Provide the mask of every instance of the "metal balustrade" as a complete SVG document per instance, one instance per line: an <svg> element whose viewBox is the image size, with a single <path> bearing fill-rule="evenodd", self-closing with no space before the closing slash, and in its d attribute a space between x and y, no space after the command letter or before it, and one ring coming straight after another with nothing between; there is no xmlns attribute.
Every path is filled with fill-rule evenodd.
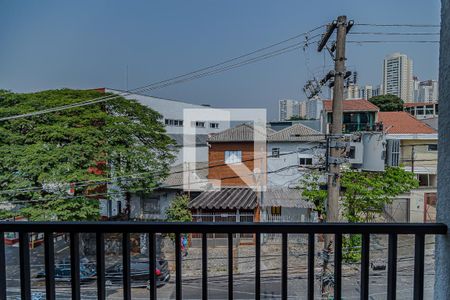
<svg viewBox="0 0 450 300"><path fill-rule="evenodd" d="M261 299L261 234L268 233L282 235L281 248L282 259L281 274L282 299L288 299L288 252L289 234L308 234L307 269L307 299L314 299L314 263L315 235L320 234L334 234L334 299L341 299L342 277L342 238L344 234L362 234L360 294L362 299L369 299L369 264L370 234L388 235L388 272L387 289L388 299L392 300L396 298L397 247L397 238L399 234L415 234L414 281L414 299L423 299L424 289L424 269L425 235L447 234L447 226L443 224L407 224L361 223L355 224L343 223L174 223L135 222L0 222L0 299L6 299L7 292L6 285L5 246L3 238L5 232L19 232L20 276L21 300L31 300L29 233L41 232L45 234L44 242L45 252L45 282L47 299L55 299L55 275L54 232L70 233L71 299L80 299L80 255L79 251L80 233L96 233L96 253L97 291L98 299L106 299L105 279L104 233L122 233L123 277L123 299L131 299L130 266L130 233L149 233L148 245L150 262L149 269L155 271L156 254L156 244L155 233L168 233L175 234L175 240L179 241L182 233L200 233L202 242L202 281L202 299L208 299L208 273L207 269L208 255L207 234L214 233L226 234L228 238L228 298L233 300L233 233L250 233L255 235L255 299ZM178 241L175 245L175 264L176 274L175 283L176 299L183 299L182 290L182 261L181 246ZM150 299L157 299L155 272L149 271Z"/></svg>

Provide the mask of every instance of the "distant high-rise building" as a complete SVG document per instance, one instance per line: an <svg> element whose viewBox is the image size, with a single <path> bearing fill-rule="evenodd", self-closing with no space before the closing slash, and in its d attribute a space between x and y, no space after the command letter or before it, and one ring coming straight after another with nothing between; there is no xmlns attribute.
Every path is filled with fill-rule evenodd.
<svg viewBox="0 0 450 300"><path fill-rule="evenodd" d="M360 88L359 91L359 98L363 99L368 100L374 96L374 90L372 85L365 85L365 86Z"/></svg>
<svg viewBox="0 0 450 300"><path fill-rule="evenodd" d="M283 100L279 100L279 120L281 121L285 121L290 119L291 117L296 116L300 116L300 102L296 100L286 99L281 99Z"/></svg>
<svg viewBox="0 0 450 300"><path fill-rule="evenodd" d="M406 102L414 102L413 93L413 64L412 60L408 58L405 54L395 53L388 56L384 59L383 68L383 94L391 94L397 96Z"/></svg>
<svg viewBox="0 0 450 300"><path fill-rule="evenodd" d="M299 104L299 116L303 118L306 118L307 116L307 108L306 104L307 102L306 100L304 101L300 101Z"/></svg>
<svg viewBox="0 0 450 300"><path fill-rule="evenodd" d="M322 100L318 99L311 99L306 101L306 118L309 119L320 119L320 116L323 108L323 104Z"/></svg>
<svg viewBox="0 0 450 300"><path fill-rule="evenodd" d="M358 85L352 83L348 85L348 86L344 91L344 98L345 100L358 99L360 98Z"/></svg>
<svg viewBox="0 0 450 300"><path fill-rule="evenodd" d="M428 81L423 81L419 83L418 90L418 97L417 102L437 102L438 100L438 82L435 80L426 80Z"/></svg>
<svg viewBox="0 0 450 300"><path fill-rule="evenodd" d="M414 102L419 102L419 80L417 76L413 76L413 96Z"/></svg>

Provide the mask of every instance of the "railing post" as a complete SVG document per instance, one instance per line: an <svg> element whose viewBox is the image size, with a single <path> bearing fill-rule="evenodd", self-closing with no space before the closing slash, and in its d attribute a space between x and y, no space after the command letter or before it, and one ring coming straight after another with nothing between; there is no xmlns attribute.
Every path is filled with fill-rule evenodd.
<svg viewBox="0 0 450 300"><path fill-rule="evenodd" d="M261 282L260 278L261 266L261 235L260 233L256 233L255 250L255 296L255 300L259 300L261 296Z"/></svg>
<svg viewBox="0 0 450 300"><path fill-rule="evenodd" d="M71 280L72 300L80 300L80 267L79 244L79 233L75 232L70 232L70 250L71 272Z"/></svg>
<svg viewBox="0 0 450 300"><path fill-rule="evenodd" d="M20 274L21 296L21 300L31 300L31 287L30 268L29 245L29 232L20 232L19 235L20 259Z"/></svg>
<svg viewBox="0 0 450 300"><path fill-rule="evenodd" d="M341 276L342 268L341 270L342 260L342 234L335 234L334 265L334 299L341 299L341 280L342 280Z"/></svg>
<svg viewBox="0 0 450 300"><path fill-rule="evenodd" d="M363 233L362 236L361 259L361 292L360 299L363 300L367 300L369 297L369 268L370 238L370 234L368 233Z"/></svg>
<svg viewBox="0 0 450 300"><path fill-rule="evenodd" d="M309 233L308 236L308 290L308 300L314 300L314 276L315 256L315 237L314 233Z"/></svg>
<svg viewBox="0 0 450 300"><path fill-rule="evenodd" d="M387 299L390 300L396 300L396 296L397 268L397 234L393 233L391 233L390 235L389 233L388 258L388 278L387 287L388 285L387 294Z"/></svg>
<svg viewBox="0 0 450 300"><path fill-rule="evenodd" d="M122 236L122 251L123 281L123 296L124 300L131 300L131 289L130 268L130 233L126 232L124 232Z"/></svg>
<svg viewBox="0 0 450 300"><path fill-rule="evenodd" d="M52 300L56 299L55 290L55 284L54 275L55 271L54 252L54 236L53 232L48 232L50 233L45 233L44 239L45 253L45 274L46 290L46 294L47 300Z"/></svg>
<svg viewBox="0 0 450 300"><path fill-rule="evenodd" d="M148 246L150 265L149 263L150 269L150 279L149 277L150 285L150 298L151 300L155 300L156 298L156 276L155 272L156 268L156 259L157 261L156 252L156 240L155 233L149 233L149 246Z"/></svg>
<svg viewBox="0 0 450 300"><path fill-rule="evenodd" d="M96 232L96 259L97 281L97 290L98 300L102 300L106 299L105 280L105 260L104 249L105 251L104 242L104 235L102 232L98 232L97 234Z"/></svg>
<svg viewBox="0 0 450 300"><path fill-rule="evenodd" d="M282 288L281 286L282 298L283 300L287 300L288 296L288 237L287 233L283 233L282 236Z"/></svg>
<svg viewBox="0 0 450 300"><path fill-rule="evenodd" d="M0 232L0 299L6 299L6 266L5 253L4 232Z"/></svg>
<svg viewBox="0 0 450 300"><path fill-rule="evenodd" d="M175 236L175 248L176 254L175 252L176 266L176 298L177 300L181 300L182 298L182 273L181 275L182 270L182 266L181 245L181 238L180 233L176 233Z"/></svg>
<svg viewBox="0 0 450 300"><path fill-rule="evenodd" d="M228 299L231 300L233 299L233 235L232 233L228 233Z"/></svg>
<svg viewBox="0 0 450 300"><path fill-rule="evenodd" d="M415 246L414 269L414 300L424 300L424 262L425 256L424 258L425 247L424 234L415 234Z"/></svg>
<svg viewBox="0 0 450 300"><path fill-rule="evenodd" d="M208 298L208 269L207 265L208 259L207 250L208 252L207 237L207 233L202 233L202 300L207 300Z"/></svg>

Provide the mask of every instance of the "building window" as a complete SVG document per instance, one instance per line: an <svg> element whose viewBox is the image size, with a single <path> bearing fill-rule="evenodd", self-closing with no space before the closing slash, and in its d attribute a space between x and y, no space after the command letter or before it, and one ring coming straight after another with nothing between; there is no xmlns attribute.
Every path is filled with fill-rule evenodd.
<svg viewBox="0 0 450 300"><path fill-rule="evenodd" d="M165 119L165 125L167 126L171 126L182 127L183 125L183 120L173 119Z"/></svg>
<svg viewBox="0 0 450 300"><path fill-rule="evenodd" d="M200 128L204 128L205 126L205 122L200 121L196 121L195 123L195 127Z"/></svg>
<svg viewBox="0 0 450 300"><path fill-rule="evenodd" d="M238 150L239 151L225 151L225 162L226 164L230 164L241 163L242 161L242 151Z"/></svg>
<svg viewBox="0 0 450 300"><path fill-rule="evenodd" d="M277 158L280 156L280 148L273 148L272 151L272 157Z"/></svg>
<svg viewBox="0 0 450 300"><path fill-rule="evenodd" d="M419 182L419 186L423 187L427 187L430 186L430 181L429 174L419 174L418 173L417 178Z"/></svg>
<svg viewBox="0 0 450 300"><path fill-rule="evenodd" d="M210 123L210 128L217 129L219 128L219 123Z"/></svg>
<svg viewBox="0 0 450 300"><path fill-rule="evenodd" d="M355 159L356 156L355 155L356 151L355 146L350 146L350 149L348 153L348 158L351 159Z"/></svg>
<svg viewBox="0 0 450 300"><path fill-rule="evenodd" d="M152 198L150 199L144 199L143 202L143 212L146 214L160 214L160 206L159 199L157 198Z"/></svg>
<svg viewBox="0 0 450 300"><path fill-rule="evenodd" d="M438 145L436 144L429 144L428 147L428 151L437 151L438 149Z"/></svg>
<svg viewBox="0 0 450 300"><path fill-rule="evenodd" d="M312 158L304 157L300 157L299 160L299 165L302 166L310 166L314 163L312 163Z"/></svg>
<svg viewBox="0 0 450 300"><path fill-rule="evenodd" d="M277 216L281 215L281 206L272 206L271 209L271 215L279 215Z"/></svg>

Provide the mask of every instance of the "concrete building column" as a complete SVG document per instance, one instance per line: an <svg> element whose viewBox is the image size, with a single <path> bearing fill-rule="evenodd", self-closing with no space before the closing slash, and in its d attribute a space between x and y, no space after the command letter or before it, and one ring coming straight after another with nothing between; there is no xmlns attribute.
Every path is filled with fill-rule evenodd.
<svg viewBox="0 0 450 300"><path fill-rule="evenodd" d="M440 47L439 70L439 109L438 160L438 190L437 213L437 222L446 223L450 228L450 174L449 170L450 166L450 0L441 0L441 24ZM435 280L434 299L439 300L446 300L450 299L450 234L436 237L436 258L435 265L436 271Z"/></svg>

